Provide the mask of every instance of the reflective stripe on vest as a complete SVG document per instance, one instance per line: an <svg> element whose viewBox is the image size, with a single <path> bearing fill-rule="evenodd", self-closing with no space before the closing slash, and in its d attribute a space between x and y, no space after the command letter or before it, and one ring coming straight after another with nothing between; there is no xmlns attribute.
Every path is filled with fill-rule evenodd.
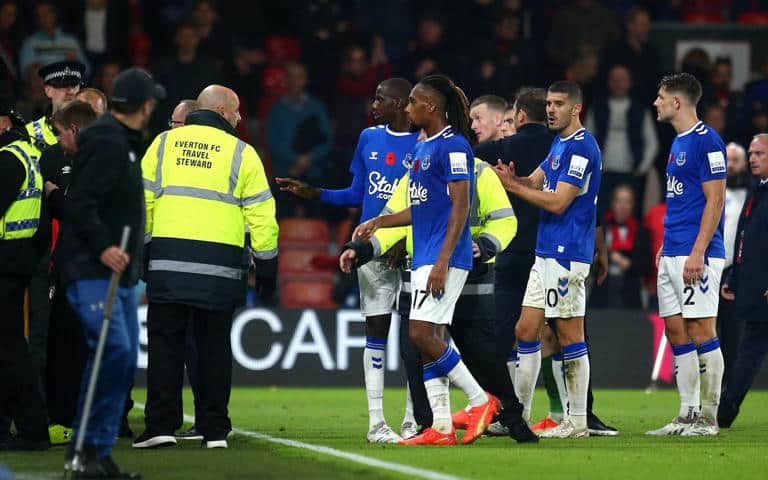
<svg viewBox="0 0 768 480"><path fill-rule="evenodd" d="M224 266L191 262L168 260L149 260L148 271L168 271L172 272L204 275L224 278L236 280L241 280L243 273L242 269L233 268Z"/></svg>
<svg viewBox="0 0 768 480"><path fill-rule="evenodd" d="M28 123L26 126L27 133L38 141L50 146L59 142L53 130L46 117L41 117L41 118Z"/></svg>
<svg viewBox="0 0 768 480"><path fill-rule="evenodd" d="M25 169L25 180L22 184L19 194L0 220L0 238L6 240L30 238L35 234L39 225L43 182L36 156L39 151L34 147L26 143L15 142L1 149L11 152L21 162ZM32 149L31 153L25 149Z"/></svg>

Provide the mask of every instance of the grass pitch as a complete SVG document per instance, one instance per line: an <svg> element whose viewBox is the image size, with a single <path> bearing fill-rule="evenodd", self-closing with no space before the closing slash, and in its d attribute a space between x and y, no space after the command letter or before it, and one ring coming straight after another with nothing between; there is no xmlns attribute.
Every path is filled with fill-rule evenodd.
<svg viewBox="0 0 768 480"><path fill-rule="evenodd" d="M716 478L739 479L765 479L768 472L768 392L754 392L749 395L734 426L716 438L646 437L644 431L663 425L674 416L679 406L675 390L664 390L648 395L640 391L596 391L596 412L608 423L620 429L620 437L576 440L543 440L537 445L518 445L508 438L482 438L472 445L449 447L406 447L366 444L367 410L364 390L359 389L239 388L233 390L230 410L234 427L274 438L301 441L303 446L290 446L266 439L240 435L230 437L228 450L201 450L199 442L187 440L175 448L144 451L132 449L129 440L119 440L114 453L115 460L124 468L142 472L146 479L205 479L434 478L474 478L478 479L531 478L678 480ZM15 471L17 480L61 478L64 448L56 447L47 452L21 453L0 452L0 462ZM387 389L385 396L386 417L393 429L399 430L405 398L403 389ZM546 414L546 394L538 390L533 416L537 419ZM142 411L135 410L132 415L132 426L136 434L143 432ZM462 392L452 392L453 410L465 406ZM192 413L191 394L185 390L186 413ZM306 450L305 445L331 447L325 451ZM143 402L145 391L134 391L135 401ZM393 470L392 464L413 468L411 472ZM338 457L350 454L358 461ZM380 460L384 465L371 465Z"/></svg>

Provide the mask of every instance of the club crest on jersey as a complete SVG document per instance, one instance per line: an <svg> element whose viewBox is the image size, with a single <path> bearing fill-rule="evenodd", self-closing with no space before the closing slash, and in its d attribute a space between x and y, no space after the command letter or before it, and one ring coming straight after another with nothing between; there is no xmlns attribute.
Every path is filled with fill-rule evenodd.
<svg viewBox="0 0 768 480"><path fill-rule="evenodd" d="M413 163L412 153L408 153L405 157L402 162L402 164L406 169L410 169Z"/></svg>
<svg viewBox="0 0 768 480"><path fill-rule="evenodd" d="M370 153L369 160L378 160L378 153L380 152L375 151L371 151Z"/></svg>
<svg viewBox="0 0 768 480"><path fill-rule="evenodd" d="M560 164L560 155L554 155L554 154L550 156L550 165L553 170L557 170L559 168Z"/></svg>
<svg viewBox="0 0 768 480"><path fill-rule="evenodd" d="M422 171L426 171L431 165L431 157L430 155L426 155L424 159L421 161L420 166L422 170Z"/></svg>
<svg viewBox="0 0 768 480"><path fill-rule="evenodd" d="M386 156L385 157L385 161L386 165L391 166L395 164L396 158L395 153L393 152L387 152Z"/></svg>
<svg viewBox="0 0 768 480"><path fill-rule="evenodd" d="M682 167L686 162L686 152L680 152L675 160L675 162L678 167Z"/></svg>

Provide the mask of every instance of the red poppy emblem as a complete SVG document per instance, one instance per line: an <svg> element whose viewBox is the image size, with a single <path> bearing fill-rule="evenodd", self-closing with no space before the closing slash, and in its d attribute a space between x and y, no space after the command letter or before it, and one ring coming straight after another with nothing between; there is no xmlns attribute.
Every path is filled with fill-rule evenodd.
<svg viewBox="0 0 768 480"><path fill-rule="evenodd" d="M385 163L390 166L394 165L396 160L394 152L388 152L386 155L385 159Z"/></svg>

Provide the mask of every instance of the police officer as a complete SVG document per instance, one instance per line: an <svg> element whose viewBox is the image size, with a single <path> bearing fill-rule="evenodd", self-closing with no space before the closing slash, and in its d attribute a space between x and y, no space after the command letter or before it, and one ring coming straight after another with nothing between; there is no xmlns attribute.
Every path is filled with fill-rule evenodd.
<svg viewBox="0 0 768 480"><path fill-rule="evenodd" d="M27 133L40 144L52 145L57 143L56 132L52 122L52 116L65 105L74 99L80 88L85 70L85 65L76 61L60 61L43 66L38 70L38 74L43 81L46 96L51 100L51 105L45 116L30 122L26 125Z"/></svg>
<svg viewBox="0 0 768 480"><path fill-rule="evenodd" d="M500 400L503 408L498 417L500 424L506 427L505 432L521 443L539 441L522 419L522 406L515 395L511 380L506 371L506 352L497 349L495 335L494 274L493 265L496 255L508 245L517 232L517 219L501 184L489 164L475 158L474 165L476 183L470 205L469 222L473 240L473 268L468 277L457 302L453 320L448 329L468 368L481 386ZM410 272L406 270L403 274L403 285L399 302L399 312L401 317L400 346L408 377L408 384L416 420L422 427L431 425L431 412L423 381L423 367L420 353L407 336L411 302ZM412 240L408 226L402 228L377 230L372 239L373 251L356 240L346 245L354 250L358 265L369 258L388 251L405 237L407 251L412 253ZM388 202L384 213L399 211L408 207L407 191L408 181L404 178ZM463 410L453 416L455 428L467 428L470 416ZM411 437L416 433L413 427L404 424L402 430L403 438Z"/></svg>
<svg viewBox="0 0 768 480"><path fill-rule="evenodd" d="M13 141L0 149L0 265L0 310L3 314L0 318L0 411L8 417L0 426L0 448L43 450L50 446L47 428L47 417L38 385L38 371L31 357L24 334L24 294L41 253L36 236L40 218L43 183L38 164L40 151L23 138ZM18 125L18 117L14 116L11 107L6 103L2 112ZM17 433L16 438L10 438L8 418L15 421ZM12 137L24 137L23 133L11 131Z"/></svg>
<svg viewBox="0 0 768 480"><path fill-rule="evenodd" d="M85 394L93 365L94 351L100 334L109 280L112 273L122 273L113 308L87 430L85 434L85 476L89 478L139 478L136 474L123 474L112 460L111 451L117 437L124 403L135 372L138 347L137 302L135 288L139 275L144 234L143 184L139 159L142 143L141 132L146 126L158 99L164 98L165 93L143 69L131 68L119 74L113 83L111 112L105 114L80 134L70 186L67 225L59 241L58 254L68 301L80 317L90 351L84 373L75 427L79 426ZM127 250L123 251L119 246L124 225L131 228Z"/></svg>
<svg viewBox="0 0 768 480"><path fill-rule="evenodd" d="M180 409L184 359L185 329L191 317L198 355L196 427L203 436L203 448L226 448L231 425L227 410L231 387L232 365L230 331L234 308L244 300L243 269L245 226L250 230L250 248L256 263L257 276L267 274L275 282L278 232L274 201L259 156L252 147L237 138L235 128L240 119L238 97L231 89L212 84L202 91L197 99L202 109L187 115L185 126L161 133L153 142L142 161L145 187L147 240L151 239L148 251L147 282L149 351L147 405L145 411L146 431L133 442L135 449L177 444L173 432L181 424Z"/></svg>

